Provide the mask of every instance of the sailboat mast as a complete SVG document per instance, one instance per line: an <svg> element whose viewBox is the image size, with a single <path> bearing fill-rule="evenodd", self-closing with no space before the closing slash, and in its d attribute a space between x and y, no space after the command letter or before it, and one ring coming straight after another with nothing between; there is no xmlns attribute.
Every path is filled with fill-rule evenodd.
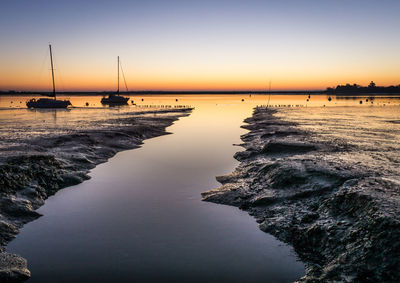
<svg viewBox="0 0 400 283"><path fill-rule="evenodd" d="M53 62L52 51L51 44L49 44L50 55L51 63L52 78L53 88L53 95L54 99L56 99L55 84L54 73Z"/></svg>
<svg viewBox="0 0 400 283"><path fill-rule="evenodd" d="M117 94L119 94L119 56L117 57L118 65L117 63L118 67L117 65L118 72L117 70L118 74L118 83Z"/></svg>

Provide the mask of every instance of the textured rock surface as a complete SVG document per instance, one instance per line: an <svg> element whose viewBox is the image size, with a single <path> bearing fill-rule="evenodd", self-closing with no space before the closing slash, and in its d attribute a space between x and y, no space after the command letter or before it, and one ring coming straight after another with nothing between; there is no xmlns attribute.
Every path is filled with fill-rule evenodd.
<svg viewBox="0 0 400 283"><path fill-rule="evenodd" d="M27 264L26 260L17 255L4 252L0 253L0 282L21 282L26 280L30 278L30 273L27 268Z"/></svg>
<svg viewBox="0 0 400 283"><path fill-rule="evenodd" d="M353 143L316 137L314 133L303 129L295 123L276 118L276 110L257 108L251 118L246 118L248 133L242 136L245 150L234 155L241 163L231 175L216 177L223 186L202 194L203 200L237 206L247 211L255 217L261 229L292 245L299 256L307 265L306 276L298 280L306 282L334 281L343 282L400 282L400 183L398 163L399 150L389 147L377 153L388 159L376 159L370 164L365 163L359 154L365 158L376 154ZM393 164L382 166L382 162L393 162Z"/></svg>
<svg viewBox="0 0 400 283"><path fill-rule="evenodd" d="M118 118L106 121L107 125L98 129L80 130L60 135L47 135L21 141L9 141L10 147L3 146L0 152L0 225L0 282L18 282L26 280L30 275L26 265L26 261L21 257L4 252L5 245L16 236L20 228L26 223L40 217L39 213L34 210L44 204L45 199L52 195L62 188L80 183L89 178L88 172L98 164L105 161L120 151L139 147L145 139L167 134L165 129L181 117L189 115L191 109L169 109L157 111L137 112L133 115L122 114Z"/></svg>

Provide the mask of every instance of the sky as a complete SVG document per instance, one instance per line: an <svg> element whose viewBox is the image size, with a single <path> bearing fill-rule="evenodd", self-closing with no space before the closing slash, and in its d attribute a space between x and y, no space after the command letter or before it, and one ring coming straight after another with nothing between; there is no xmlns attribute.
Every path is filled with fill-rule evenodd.
<svg viewBox="0 0 400 283"><path fill-rule="evenodd" d="M120 59L129 90L268 90L270 81L273 90L315 90L346 83L356 83L367 86L372 79L378 85L400 85L400 1L394 0L323 0L237 1L215 0L189 1L149 0L145 1L111 0L84 1L36 0L0 0L0 90L50 90L48 43L52 44L56 69L56 86L59 91L91 91L116 89L117 75L117 55Z"/></svg>

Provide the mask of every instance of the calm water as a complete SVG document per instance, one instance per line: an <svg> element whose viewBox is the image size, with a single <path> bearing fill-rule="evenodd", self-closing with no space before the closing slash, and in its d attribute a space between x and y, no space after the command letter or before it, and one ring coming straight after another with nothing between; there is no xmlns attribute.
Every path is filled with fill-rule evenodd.
<svg viewBox="0 0 400 283"><path fill-rule="evenodd" d="M137 103L143 105L188 104L196 107L191 116L183 118L167 129L174 134L146 140L142 148L119 153L108 162L98 166L90 174L92 179L73 187L66 188L47 200L45 205L38 210L45 216L26 225L16 239L9 244L7 250L27 258L32 275L30 282L164 282L168 281L209 282L290 282L304 275L304 265L297 261L292 249L259 230L255 220L237 208L202 202L199 193L219 186L214 176L232 172L237 163L232 156L239 148L231 145L240 142L240 135L246 132L240 127L244 118L250 116L255 105L266 104L267 96L147 96L134 99ZM321 114L323 106L347 106L351 109L371 109L370 104L364 103L360 108L358 99L328 101L326 96L312 97L308 103L305 96L272 96L270 105L298 105L310 107ZM94 111L87 119L95 117L102 111L117 111L97 107L100 97L72 97L72 105L81 106L88 100L94 109L73 109L62 114L63 119L74 119L85 111ZM0 107L8 108L0 111L0 119L9 119L13 112L23 116L23 123L35 122L35 118L30 110L9 109L10 98L0 98ZM398 104L398 100L385 100L375 101L375 105L389 103ZM44 115L50 119L53 113L39 112L42 120ZM58 128L64 128L57 118L52 121ZM118 111L131 111L134 107L128 107Z"/></svg>

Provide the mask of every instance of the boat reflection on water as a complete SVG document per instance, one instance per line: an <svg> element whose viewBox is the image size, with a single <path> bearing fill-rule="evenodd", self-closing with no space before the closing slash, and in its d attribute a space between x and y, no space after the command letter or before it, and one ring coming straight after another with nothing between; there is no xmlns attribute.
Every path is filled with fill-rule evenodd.
<svg viewBox="0 0 400 283"><path fill-rule="evenodd" d="M117 58L117 62L118 66L117 67L118 77L117 90L116 94L111 94L107 97L103 97L101 100L102 105L103 104L114 105L127 105L129 100L129 97L126 97L119 95L120 90L119 83L119 76L120 64L119 55ZM128 91L127 85L126 84L125 77L124 75L124 80L127 91Z"/></svg>
<svg viewBox="0 0 400 283"><path fill-rule="evenodd" d="M51 66L52 76L53 90L51 94L46 94L47 96L54 97L53 99L47 98L43 98L37 99L33 98L26 102L26 106L29 108L66 108L71 105L70 101L68 100L57 100L56 98L56 94L55 83L54 74L53 61L51 44L49 44L49 50L50 54Z"/></svg>
<svg viewBox="0 0 400 283"><path fill-rule="evenodd" d="M26 104L28 108L66 108L71 104L69 100L61 100L45 98L41 98L37 100L34 98L33 98L28 101L27 102Z"/></svg>
<svg viewBox="0 0 400 283"><path fill-rule="evenodd" d="M107 97L103 97L101 100L102 105L103 104L106 104L111 106L120 105L128 105L129 97L119 96L121 95L119 95L112 94Z"/></svg>

